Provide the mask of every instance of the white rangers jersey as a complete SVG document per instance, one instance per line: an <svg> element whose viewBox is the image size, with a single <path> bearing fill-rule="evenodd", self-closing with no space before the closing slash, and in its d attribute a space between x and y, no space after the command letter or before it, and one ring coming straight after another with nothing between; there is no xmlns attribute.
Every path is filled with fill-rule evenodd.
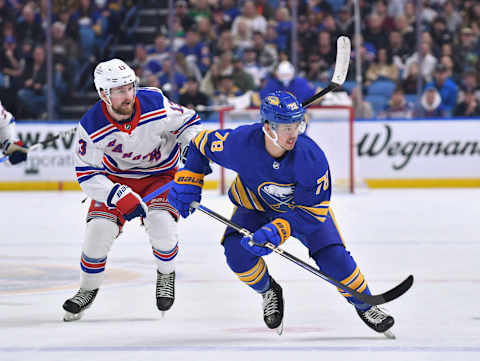
<svg viewBox="0 0 480 361"><path fill-rule="evenodd" d="M15 119L10 112L8 112L2 105L0 101L0 148L1 148L5 141L8 140L12 140L14 137L14 129Z"/></svg>
<svg viewBox="0 0 480 361"><path fill-rule="evenodd" d="M110 116L103 101L97 102L81 119L78 127L74 159L77 179L82 189L90 198L104 203L114 184L107 176L109 175L126 178L142 178L162 173L175 168L180 157L180 150L183 145L187 145L193 136L201 130L200 118L196 112L171 102L158 88L140 88L136 95L134 116L132 120L126 123L115 122Z"/></svg>

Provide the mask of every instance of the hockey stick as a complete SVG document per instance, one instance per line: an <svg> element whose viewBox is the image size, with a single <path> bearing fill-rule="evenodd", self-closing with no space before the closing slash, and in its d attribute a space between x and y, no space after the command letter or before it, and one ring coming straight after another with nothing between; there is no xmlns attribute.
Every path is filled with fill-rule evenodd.
<svg viewBox="0 0 480 361"><path fill-rule="evenodd" d="M409 276L397 286L388 291L378 295L369 295L360 293L330 277L326 274L304 262L282 249L274 246L272 243L267 242L265 245L257 245L266 247L301 267L350 294L359 300L365 303L373 306L383 304L391 301L399 297L409 290L413 283L413 275ZM229 220L220 215L197 202L192 202L191 207L199 210L217 220L234 229L243 235L252 239L253 235L250 231L237 225Z"/></svg>
<svg viewBox="0 0 480 361"><path fill-rule="evenodd" d="M351 47L351 43L349 38L345 36L340 36L337 40L337 47L336 60L334 72L331 81L327 87L321 90L321 91L302 103L302 107L307 107L317 100L333 90L341 86L344 82L346 78L348 70L350 59Z"/></svg>
<svg viewBox="0 0 480 361"><path fill-rule="evenodd" d="M164 192L172 186L174 182L174 180L172 180L170 181L158 189L154 191L142 198L143 202L147 202Z"/></svg>
<svg viewBox="0 0 480 361"><path fill-rule="evenodd" d="M66 137L67 136L75 133L77 128L73 128L65 131L61 131L55 135L51 137L50 137L43 141L35 144L23 150L20 150L26 153L35 150L41 147L41 146L45 146L52 142L62 137ZM3 156L5 157L0 158L0 164L8 159L8 156Z"/></svg>

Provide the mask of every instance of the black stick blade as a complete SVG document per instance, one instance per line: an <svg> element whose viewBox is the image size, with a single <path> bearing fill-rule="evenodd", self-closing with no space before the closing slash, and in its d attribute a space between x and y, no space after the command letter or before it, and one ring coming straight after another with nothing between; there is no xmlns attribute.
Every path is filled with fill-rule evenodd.
<svg viewBox="0 0 480 361"><path fill-rule="evenodd" d="M414 279L413 275L409 275L405 280L398 285L392 289L388 291L383 294L382 295L385 300L385 302L389 302L399 297L409 290L413 284Z"/></svg>

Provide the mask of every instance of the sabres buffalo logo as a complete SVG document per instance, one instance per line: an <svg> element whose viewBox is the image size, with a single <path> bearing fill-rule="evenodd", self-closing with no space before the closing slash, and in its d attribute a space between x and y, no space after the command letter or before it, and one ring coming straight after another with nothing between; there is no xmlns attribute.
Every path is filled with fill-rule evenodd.
<svg viewBox="0 0 480 361"><path fill-rule="evenodd" d="M278 97L274 96L268 96L267 99L268 103L272 105L276 105L275 106L279 105L280 101Z"/></svg>
<svg viewBox="0 0 480 361"><path fill-rule="evenodd" d="M260 184L258 188L258 193L265 203L271 208L275 211L280 212L287 212L294 208L294 201L293 203L295 186L292 184L280 184L272 182L265 182Z"/></svg>

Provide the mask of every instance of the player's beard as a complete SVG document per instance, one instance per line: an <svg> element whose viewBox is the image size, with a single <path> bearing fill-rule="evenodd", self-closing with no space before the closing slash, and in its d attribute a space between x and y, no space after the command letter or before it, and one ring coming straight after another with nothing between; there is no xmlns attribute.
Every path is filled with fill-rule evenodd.
<svg viewBox="0 0 480 361"><path fill-rule="evenodd" d="M113 111L118 114L124 116L131 116L133 112L134 106L134 101L123 101L118 107L114 107L112 106Z"/></svg>

